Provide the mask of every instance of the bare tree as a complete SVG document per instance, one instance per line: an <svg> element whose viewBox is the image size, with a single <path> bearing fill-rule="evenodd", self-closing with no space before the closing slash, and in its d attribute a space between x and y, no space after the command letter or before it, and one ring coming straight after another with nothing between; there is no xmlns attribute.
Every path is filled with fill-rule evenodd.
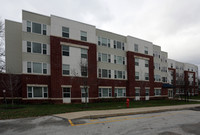
<svg viewBox="0 0 200 135"><path fill-rule="evenodd" d="M11 98L12 106L14 103L14 98L17 94L19 97L19 91L18 91L21 87L22 86L21 83L21 79L19 75L15 74L5 74L1 76L0 84L1 84L4 89L5 87L6 93L8 93Z"/></svg>
<svg viewBox="0 0 200 135"><path fill-rule="evenodd" d="M88 64L87 59L80 58L82 59L80 59L79 68L77 69L72 69L71 72L74 77L76 77L81 76L80 81L80 82L83 87L84 91L85 95L84 93L85 101L85 106L88 107L88 100L87 102L88 98L88 76L87 78L88 74ZM79 76L79 71L81 72ZM72 78L73 80L73 77Z"/></svg>
<svg viewBox="0 0 200 135"><path fill-rule="evenodd" d="M2 20L0 18L0 72L4 72L5 70L5 50L4 43L5 45L4 40L4 33L5 35L4 28L4 24Z"/></svg>

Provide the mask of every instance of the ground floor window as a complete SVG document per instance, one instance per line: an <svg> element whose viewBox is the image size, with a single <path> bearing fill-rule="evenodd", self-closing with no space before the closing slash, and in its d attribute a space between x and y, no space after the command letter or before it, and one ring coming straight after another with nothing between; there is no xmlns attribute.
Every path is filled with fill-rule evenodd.
<svg viewBox="0 0 200 135"><path fill-rule="evenodd" d="M81 96L84 97L88 97L88 88L81 88Z"/></svg>
<svg viewBox="0 0 200 135"><path fill-rule="evenodd" d="M161 89L154 89L154 95L156 96L160 96L161 94Z"/></svg>
<svg viewBox="0 0 200 135"><path fill-rule="evenodd" d="M140 88L135 88L135 96L140 96Z"/></svg>
<svg viewBox="0 0 200 135"><path fill-rule="evenodd" d="M145 96L149 96L149 89L145 89Z"/></svg>
<svg viewBox="0 0 200 135"><path fill-rule="evenodd" d="M126 97L126 88L115 88L115 97Z"/></svg>
<svg viewBox="0 0 200 135"><path fill-rule="evenodd" d="M99 97L103 97L107 98L108 97L112 97L112 88L99 88Z"/></svg>
<svg viewBox="0 0 200 135"><path fill-rule="evenodd" d="M27 92L28 98L48 98L48 87L34 86L28 86L27 88Z"/></svg>
<svg viewBox="0 0 200 135"><path fill-rule="evenodd" d="M69 87L65 87L61 88L63 89L63 97L66 98L70 98L71 96L71 88Z"/></svg>

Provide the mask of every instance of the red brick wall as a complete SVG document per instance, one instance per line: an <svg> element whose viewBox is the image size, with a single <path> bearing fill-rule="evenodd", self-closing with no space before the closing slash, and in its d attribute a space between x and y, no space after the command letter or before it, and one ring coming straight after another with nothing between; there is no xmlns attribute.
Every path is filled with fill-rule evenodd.
<svg viewBox="0 0 200 135"><path fill-rule="evenodd" d="M88 76L87 83L90 88L89 89L89 96L91 97L95 97L98 95L97 84L97 73L96 48L96 44L68 39L51 36L50 38L51 48L51 89L52 97L55 98L62 98L62 92L61 85L72 85L71 92L71 97L73 98L77 98L81 97L81 92L80 85L83 85L83 81L84 79L80 77L63 77L62 74L62 58L61 47L60 42L63 42L70 43L83 46L87 46L89 47L88 54Z"/></svg>

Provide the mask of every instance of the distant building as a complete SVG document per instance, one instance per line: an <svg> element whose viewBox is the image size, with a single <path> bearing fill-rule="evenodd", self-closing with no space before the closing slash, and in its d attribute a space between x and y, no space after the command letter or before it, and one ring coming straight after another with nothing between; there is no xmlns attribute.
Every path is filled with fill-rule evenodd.
<svg viewBox="0 0 200 135"><path fill-rule="evenodd" d="M137 100L146 100L173 97L174 91L179 89L179 76L192 95L197 94L197 87L196 82L198 74L198 69L196 65L182 63L172 60L168 60L168 56L167 52L162 51L160 46L155 45L151 42L129 36L125 36L98 29L95 26L83 23L52 15L46 16L26 11L22 11L22 23L5 20L6 64L6 71L10 74L17 74L20 78L21 87L18 90L21 95L17 96L25 102L39 102L46 101L63 103L80 102L85 102L85 96L88 95L88 102L93 102L107 98L131 98ZM87 84L88 93L86 94L83 86ZM2 85L0 89L6 89ZM83 78L87 83L83 83Z"/></svg>

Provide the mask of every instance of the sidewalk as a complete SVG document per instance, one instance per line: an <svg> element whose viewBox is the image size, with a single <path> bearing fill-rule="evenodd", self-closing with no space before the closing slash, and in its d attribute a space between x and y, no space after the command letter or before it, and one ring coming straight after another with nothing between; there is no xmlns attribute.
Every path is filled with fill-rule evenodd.
<svg viewBox="0 0 200 135"><path fill-rule="evenodd" d="M84 118L88 118L92 119L104 117L117 116L127 115L138 114L146 113L161 112L165 111L180 110L187 109L191 108L200 107L200 104L192 104L188 105L182 105L168 106L152 107L138 108L122 109L110 110L106 110L88 111L75 112L59 114L53 115L55 116L63 118L70 120Z"/></svg>

